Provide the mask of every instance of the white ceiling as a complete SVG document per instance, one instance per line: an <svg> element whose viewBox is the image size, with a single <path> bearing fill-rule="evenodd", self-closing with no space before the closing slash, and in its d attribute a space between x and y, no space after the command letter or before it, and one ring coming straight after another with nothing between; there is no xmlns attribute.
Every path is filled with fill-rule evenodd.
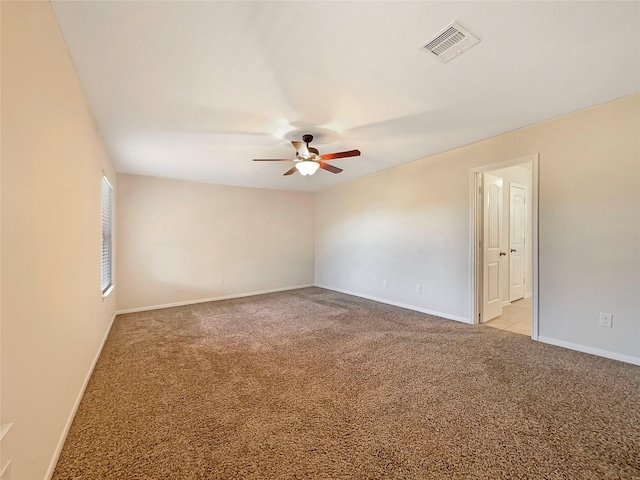
<svg viewBox="0 0 640 480"><path fill-rule="evenodd" d="M52 1L53 8L93 112L118 172L123 172L254 187L313 191L640 91L640 1L513 2L184 2ZM322 170L311 177L281 176L292 165L278 162L251 162L252 158L294 158L295 152L288 140L299 139L303 133L317 134L313 145L322 153L358 148L363 156L332 161L345 172L336 175ZM480 44L448 63L443 65L419 47L455 19L481 40Z"/></svg>

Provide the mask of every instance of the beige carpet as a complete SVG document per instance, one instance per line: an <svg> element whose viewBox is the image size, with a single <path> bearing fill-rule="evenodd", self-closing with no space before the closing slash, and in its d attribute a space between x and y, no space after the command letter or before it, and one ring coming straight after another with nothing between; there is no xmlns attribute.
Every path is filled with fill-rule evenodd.
<svg viewBox="0 0 640 480"><path fill-rule="evenodd" d="M364 479L401 478L430 479L640 479L640 367L533 342L525 336L481 326L470 326L318 288L308 289L118 316L73 423L53 479Z"/></svg>

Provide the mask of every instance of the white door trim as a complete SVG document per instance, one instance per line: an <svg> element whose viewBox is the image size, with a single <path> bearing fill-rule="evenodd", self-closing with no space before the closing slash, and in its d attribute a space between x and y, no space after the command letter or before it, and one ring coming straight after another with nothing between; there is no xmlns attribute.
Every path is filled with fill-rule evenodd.
<svg viewBox="0 0 640 480"><path fill-rule="evenodd" d="M532 162L532 185L530 198L532 203L532 266L532 340L538 340L539 332L539 283L538 260L538 214L539 192L539 154L528 155L528 156L474 168L470 170L470 229L470 289L471 319L473 324L479 323L482 301L481 295L482 291L482 270L478 266L479 257L478 250L480 238L480 227L482 220L481 206L482 206L479 190L480 182L479 178L482 173L525 163Z"/></svg>

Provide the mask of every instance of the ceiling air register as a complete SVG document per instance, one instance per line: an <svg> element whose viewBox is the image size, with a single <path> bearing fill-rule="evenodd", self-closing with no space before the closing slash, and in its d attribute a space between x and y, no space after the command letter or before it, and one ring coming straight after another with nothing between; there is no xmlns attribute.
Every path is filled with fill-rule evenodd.
<svg viewBox="0 0 640 480"><path fill-rule="evenodd" d="M446 63L477 44L481 41L457 22L453 22L420 47L422 49L442 62Z"/></svg>

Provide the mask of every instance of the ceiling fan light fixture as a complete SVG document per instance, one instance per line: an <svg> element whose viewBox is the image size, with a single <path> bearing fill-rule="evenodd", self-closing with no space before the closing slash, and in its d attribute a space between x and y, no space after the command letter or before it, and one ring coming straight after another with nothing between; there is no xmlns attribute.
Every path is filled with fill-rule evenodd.
<svg viewBox="0 0 640 480"><path fill-rule="evenodd" d="M309 160L304 160L296 163L296 169L304 176L309 176L314 174L318 170L319 166L317 162Z"/></svg>
<svg viewBox="0 0 640 480"><path fill-rule="evenodd" d="M256 161L295 162L293 167L283 174L283 176L289 176L293 174L297 171L304 176L311 176L320 168L334 174L340 173L344 170L325 162L337 159L358 156L362 153L358 150L354 150L332 153L321 155L317 149L309 146L309 144L313 139L313 135L306 134L302 136L303 141L291 141L292 146L296 149L296 157L293 159L279 158L257 159L252 159Z"/></svg>

